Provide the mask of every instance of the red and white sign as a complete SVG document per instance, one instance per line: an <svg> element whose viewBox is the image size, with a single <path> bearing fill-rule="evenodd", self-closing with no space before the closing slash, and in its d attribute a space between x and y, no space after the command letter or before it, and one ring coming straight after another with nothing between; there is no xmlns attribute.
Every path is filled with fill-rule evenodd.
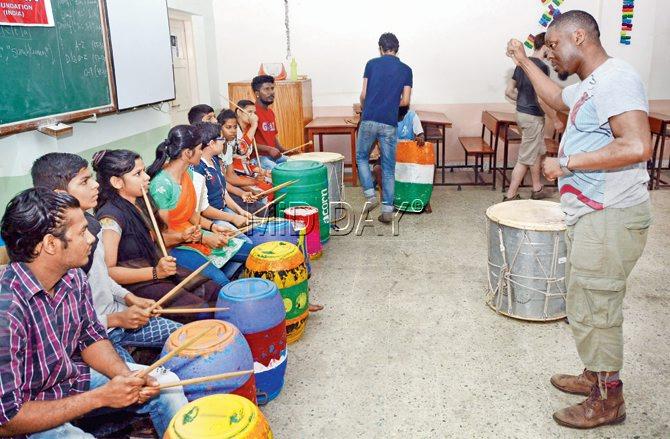
<svg viewBox="0 0 670 439"><path fill-rule="evenodd" d="M0 25L21 26L54 26L53 15L51 5L51 0L0 0Z"/></svg>

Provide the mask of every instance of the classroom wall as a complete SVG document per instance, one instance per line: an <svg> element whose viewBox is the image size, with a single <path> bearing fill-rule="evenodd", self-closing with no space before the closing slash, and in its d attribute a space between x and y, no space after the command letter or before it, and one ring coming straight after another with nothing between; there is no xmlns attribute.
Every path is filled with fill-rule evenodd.
<svg viewBox="0 0 670 439"><path fill-rule="evenodd" d="M505 54L506 42L513 37L524 41L529 33L537 33L543 30L538 21L543 9L538 0L421 1L410 3L398 0L378 1L341 0L337 2L316 2L305 0L289 0L292 54L298 63L299 72L312 78L314 116L351 114L351 103L358 101L365 61L377 55L377 39L382 32L393 31L400 40L400 58L413 68L414 80L412 102L415 108L445 112L455 125L448 133L448 160L463 161L462 153L457 141L458 135L477 135L481 127L479 120L482 109L514 110L504 99L505 85L513 70L513 64ZM258 0L213 0L218 42L234 39L237 43L219 51L219 76L222 92L226 94L227 82L254 77L261 62L284 62L286 51L283 3ZM600 22L603 43L610 54L627 60L638 70L653 99L668 98L670 87L667 80L670 46L667 17L657 12L657 0L636 0L632 46L618 44L622 2L617 0L564 0L561 11L579 8L593 14ZM327 139L327 148L349 156L349 148L345 137Z"/></svg>
<svg viewBox="0 0 670 439"><path fill-rule="evenodd" d="M35 131L21 133L0 138L0 150L4 156L0 164L0 215L6 204L17 192L30 186L31 182L29 175L30 167L35 159L48 152L67 152L78 153L88 159L98 150L106 148L125 148L135 150L142 154L145 161L153 161L156 145L164 139L170 127L171 122L166 103L160 109L152 108L145 108L99 117L96 123L81 122L73 124L74 129L72 135L58 139L47 136ZM199 96L202 101L213 102L218 94L219 87L218 66L216 60L217 47L213 38L215 26L211 0L168 0L168 7L191 14L197 59L198 85Z"/></svg>

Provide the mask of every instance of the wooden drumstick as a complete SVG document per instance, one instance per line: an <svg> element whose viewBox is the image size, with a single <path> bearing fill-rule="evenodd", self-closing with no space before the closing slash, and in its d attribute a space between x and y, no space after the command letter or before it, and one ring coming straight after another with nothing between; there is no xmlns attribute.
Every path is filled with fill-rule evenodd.
<svg viewBox="0 0 670 439"><path fill-rule="evenodd" d="M160 306L181 291L183 287L195 277L208 266L212 262L209 260L193 272L162 297L149 308L149 312L153 312L156 308Z"/></svg>
<svg viewBox="0 0 670 439"><path fill-rule="evenodd" d="M279 197L274 199L272 202L268 203L264 206L252 214L252 216L257 216L257 214L267 209L274 204L286 197L287 194L284 194Z"/></svg>
<svg viewBox="0 0 670 439"><path fill-rule="evenodd" d="M266 190L255 195L257 198L261 198L266 195L273 193L277 191L293 184L294 184L300 180L301 179L297 179L289 181L288 181L274 187Z"/></svg>
<svg viewBox="0 0 670 439"><path fill-rule="evenodd" d="M153 211L150 201L146 192L143 186L141 186L142 193L144 201L146 205L148 213L156 235L157 240L164 257L167 257L168 255L164 241L155 217Z"/></svg>
<svg viewBox="0 0 670 439"><path fill-rule="evenodd" d="M162 390L163 389L181 386L185 386L195 384L232 378L239 376L254 374L254 370L246 370L242 371L231 372L196 378L187 379L174 382L170 383L160 384L158 388Z"/></svg>
<svg viewBox="0 0 670 439"><path fill-rule="evenodd" d="M259 156L257 145L255 138L251 140L252 141L255 153L257 159L257 163L259 168L262 173L264 170L262 166L260 161Z"/></svg>
<svg viewBox="0 0 670 439"><path fill-rule="evenodd" d="M248 115L250 115L250 113L243 109L230 99L229 98L222 94L219 95L224 98L231 104L238 109L244 113Z"/></svg>
<svg viewBox="0 0 670 439"><path fill-rule="evenodd" d="M306 146L313 144L312 140L308 142L303 144L296 147L283 152L283 154L287 155Z"/></svg>
<svg viewBox="0 0 670 439"><path fill-rule="evenodd" d="M152 371L164 364L180 352L190 346L198 340L206 335L206 334L216 327L214 326L210 326L206 328L206 329L176 348L176 349L167 354L166 356L161 358L145 369L141 370L139 374L140 377L145 377L149 375Z"/></svg>

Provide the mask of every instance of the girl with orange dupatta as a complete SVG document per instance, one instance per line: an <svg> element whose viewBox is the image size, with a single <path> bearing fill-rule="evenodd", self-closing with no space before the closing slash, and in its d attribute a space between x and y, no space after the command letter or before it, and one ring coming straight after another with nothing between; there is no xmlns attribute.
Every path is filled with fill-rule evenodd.
<svg viewBox="0 0 670 439"><path fill-rule="evenodd" d="M201 273L222 286L231 281L221 269L230 261L244 263L252 248L251 244L230 236L233 232L201 216L197 210L198 198L192 180L193 173L191 166L199 163L202 155L202 145L199 133L195 127L187 125L178 125L171 129L166 140L156 148L156 159L146 171L152 178L150 185L150 192L159 210L159 214L170 230L181 234L185 238L182 243L170 249L170 254L177 259L177 264L194 271L209 259L212 263Z"/></svg>

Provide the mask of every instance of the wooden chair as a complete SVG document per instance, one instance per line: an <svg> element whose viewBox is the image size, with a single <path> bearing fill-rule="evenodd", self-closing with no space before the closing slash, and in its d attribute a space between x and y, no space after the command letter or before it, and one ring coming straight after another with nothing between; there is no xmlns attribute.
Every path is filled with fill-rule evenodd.
<svg viewBox="0 0 670 439"><path fill-rule="evenodd" d="M561 131L555 130L554 135L550 138L545 138L546 151L546 155L550 157L557 157L562 137L568 122L568 114L561 111L560 110L557 114L559 120L563 123L564 129Z"/></svg>

